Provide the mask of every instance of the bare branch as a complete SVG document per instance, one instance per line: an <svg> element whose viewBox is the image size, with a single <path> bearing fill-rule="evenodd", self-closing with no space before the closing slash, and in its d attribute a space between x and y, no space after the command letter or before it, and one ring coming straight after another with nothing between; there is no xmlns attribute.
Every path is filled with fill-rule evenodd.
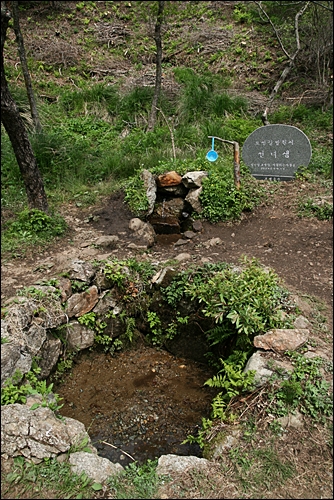
<svg viewBox="0 0 334 500"><path fill-rule="evenodd" d="M262 2L260 1L255 1L254 3L258 6L261 11L265 16L268 21L272 27L274 31L278 41L280 45L282 50L286 56L290 59L290 55L289 54L286 50L280 37L278 31L274 25L270 18L262 6Z"/></svg>

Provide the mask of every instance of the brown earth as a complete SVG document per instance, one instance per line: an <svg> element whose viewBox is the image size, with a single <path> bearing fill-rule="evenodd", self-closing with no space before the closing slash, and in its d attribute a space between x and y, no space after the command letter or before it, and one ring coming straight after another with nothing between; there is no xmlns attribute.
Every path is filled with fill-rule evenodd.
<svg viewBox="0 0 334 500"><path fill-rule="evenodd" d="M113 193L97 206L84 209L71 205L61 209L70 226L68 234L42 251L37 249L32 250L23 258L2 260L2 300L14 295L17 290L60 272L65 261L74 257L89 260L106 258L108 254L93 244L102 235L119 235L121 245L110 254L121 259L132 256L157 262L173 259L180 253L191 254L180 266L208 259L213 262L223 261L236 264L242 255L257 258L261 263L274 269L290 291L303 300L303 313L311 322L314 353L332 361L333 336L332 294L333 290L332 272L333 260L332 246L333 240L332 221L320 221L314 218L304 219L297 216L297 204L300 197L328 195L321 187L295 180L270 186L270 199L251 213L244 214L239 222L211 224L203 221L203 231L182 247L174 247L175 236L159 236L156 245L147 251L129 250L128 244L134 241L127 225L133 216L124 203L122 193ZM251 477L226 456L222 465L219 461L207 475L189 471L176 475L171 483L166 483L159 491L159 498L260 498L323 498L333 498L331 440L328 429L305 416L303 428L288 427L281 436L275 438L269 433L266 419L257 417L257 433L251 444L240 442L239 450L247 456L250 448L261 451L267 445L283 462L287 460L296 468L293 478L284 482L279 479L266 484L264 479L255 479L265 465L253 462ZM135 414L121 410L114 418L129 438L131 419L141 418L136 424L152 429L146 422L155 417L154 408L162 407L155 424L157 432L163 432L161 425L165 418L176 432L165 436L168 444L160 443L150 450L153 454L158 450L172 452L173 446L178 455L192 452L177 445L177 438L182 439L190 429L185 418L184 409L174 401L162 401L161 387L154 387L153 379L162 384L163 376L170 381L169 390L173 385L176 371L184 372L178 367L189 364L187 360L167 358L161 361L158 353L150 355L148 347L141 346L138 357L125 353L111 360L120 377L127 375L138 405ZM85 370L76 376L79 364L74 367L74 380L58 390L65 398L64 413L81 420L72 407L73 383L84 383ZM195 393L208 374L197 372L193 365L192 372L196 384ZM82 410L81 418L92 418L99 414L99 408L88 407ZM100 445L99 453L117 460L123 455L118 448L113 455ZM204 243L218 236L223 244L207 248ZM135 454L135 448L130 442L124 447L120 441L118 445L125 452ZM25 498L15 489L1 498ZM156 366L153 361L161 368L161 378L153 376L151 372ZM147 372L151 378L143 380L141 387L135 385ZM183 395L189 379L177 382L183 387ZM114 498L111 492L103 492L103 497ZM103 436L95 434L95 439L107 439ZM208 409L204 406L196 409L204 412ZM191 424L194 428L198 414ZM93 363L89 358L83 363ZM120 392L117 397L127 397ZM147 411L148 404L154 411ZM126 455L125 463L131 462ZM144 368L140 359L144 359Z"/></svg>
<svg viewBox="0 0 334 500"><path fill-rule="evenodd" d="M330 330L332 325L333 270L333 228L332 221L320 221L315 218L300 218L297 214L297 200L301 198L321 196L321 188L314 192L316 188L299 180L294 181L276 184L268 202L255 209L253 213L244 213L240 221L233 223L215 223L203 222L203 231L185 245L177 247L172 243L180 237L159 235L157 243L147 251L135 251L127 248L127 244L134 241L128 224L133 215L126 206L121 193L112 194L97 206L84 209L71 205L65 206L61 210L70 227L68 234L46 249L31 249L25 257L14 260L4 258L2 265L2 281L1 300L6 299L15 294L18 289L28 286L45 277L54 275L68 258L80 258L86 260L98 259L107 255L101 248L94 247L94 242L102 235L119 235L120 243L118 250L112 251L111 255L120 258L135 256L140 259L149 259L160 261L172 259L181 253L190 253L190 262L200 262L203 257L213 262L223 261L236 264L241 256L255 257L263 264L273 268L291 290L303 296L313 296L325 304ZM204 242L217 237L222 240L222 245L206 248Z"/></svg>

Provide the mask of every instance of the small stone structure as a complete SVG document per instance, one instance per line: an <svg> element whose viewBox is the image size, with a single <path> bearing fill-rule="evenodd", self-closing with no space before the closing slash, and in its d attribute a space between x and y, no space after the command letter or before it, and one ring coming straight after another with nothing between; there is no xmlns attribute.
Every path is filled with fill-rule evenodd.
<svg viewBox="0 0 334 500"><path fill-rule="evenodd" d="M188 172L182 176L175 171L168 172L154 177L149 171L143 170L142 174L149 206L146 216L149 223L153 226L154 230L157 234L178 234L188 229L193 229L190 216L192 212L201 213L202 207L199 198L202 191L202 180L209 174L205 171L198 171Z"/></svg>

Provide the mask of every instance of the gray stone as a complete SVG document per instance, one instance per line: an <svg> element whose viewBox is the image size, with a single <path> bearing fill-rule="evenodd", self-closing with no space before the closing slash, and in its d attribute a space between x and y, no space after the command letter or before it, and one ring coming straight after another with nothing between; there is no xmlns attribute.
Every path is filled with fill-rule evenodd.
<svg viewBox="0 0 334 500"><path fill-rule="evenodd" d="M70 278L88 283L94 278L95 272L91 263L83 261L84 260L75 259L70 262L68 268L69 276Z"/></svg>
<svg viewBox="0 0 334 500"><path fill-rule="evenodd" d="M301 315L300 315L295 319L293 324L295 328L300 329L309 329L311 326L311 324L308 319Z"/></svg>
<svg viewBox="0 0 334 500"><path fill-rule="evenodd" d="M152 225L148 223L143 222L140 218L132 218L129 223L129 229L133 231L135 238L141 241L141 243L145 244L147 248L153 246L156 240L156 235Z"/></svg>
<svg viewBox="0 0 334 500"><path fill-rule="evenodd" d="M236 428L228 431L228 434L222 432L217 436L210 452L210 459L219 459L223 453L225 453L232 449L233 447L237 446L240 441L242 434L240 429Z"/></svg>
<svg viewBox="0 0 334 500"><path fill-rule="evenodd" d="M145 188L146 188L146 196L148 200L149 205L147 213L147 215L150 215L153 211L156 198L157 187L156 183L155 178L148 170L143 170L141 174L141 178L143 179Z"/></svg>
<svg viewBox="0 0 334 500"><path fill-rule="evenodd" d="M189 239L193 239L196 235L196 233L192 231L185 231L183 234L183 236Z"/></svg>
<svg viewBox="0 0 334 500"><path fill-rule="evenodd" d="M94 448L90 445L90 439L82 423L70 418L65 417L61 420L47 407L39 407L34 410L30 410L31 404L31 400L29 400L27 405L15 404L6 405L1 407L1 452L6 456L13 457L22 455L29 459L41 459L55 456L69 450L71 446L79 445L85 437L93 452Z"/></svg>
<svg viewBox="0 0 334 500"><path fill-rule="evenodd" d="M69 322L67 330L67 346L70 351L82 350L91 346L94 344L95 332L91 329L86 326L81 324L77 322Z"/></svg>
<svg viewBox="0 0 334 500"><path fill-rule="evenodd" d="M176 261L181 262L191 260L191 254L187 253L182 253L175 256L175 260L178 260Z"/></svg>
<svg viewBox="0 0 334 500"><path fill-rule="evenodd" d="M202 187L202 180L205 176L206 178L208 174L206 171L191 171L193 172L188 172L182 177L182 181L185 186L190 189Z"/></svg>
<svg viewBox="0 0 334 500"><path fill-rule="evenodd" d="M113 235L107 236L109 235L105 236L101 236L95 243L95 245L99 246L104 248L113 249L117 248L119 240L119 238L117 235Z"/></svg>
<svg viewBox="0 0 334 500"><path fill-rule="evenodd" d="M203 229L203 225L201 221L197 220L196 220L192 222L192 227L195 232L201 232Z"/></svg>
<svg viewBox="0 0 334 500"><path fill-rule="evenodd" d="M250 357L244 369L244 373L245 373L251 370L255 370L256 372L254 378L254 385L257 387L264 385L268 379L272 376L273 372L267 368L267 359L261 356L261 352L257 351Z"/></svg>
<svg viewBox="0 0 334 500"><path fill-rule="evenodd" d="M182 246L189 243L190 240L180 239L179 239L174 243L174 247Z"/></svg>
<svg viewBox="0 0 334 500"><path fill-rule="evenodd" d="M46 330L44 327L37 324L32 324L26 334L25 333L26 339L26 348L30 354L35 355L38 353L41 348L47 337Z"/></svg>
<svg viewBox="0 0 334 500"><path fill-rule="evenodd" d="M49 375L55 366L61 353L62 349L62 344L60 340L53 337L51 334L47 333L47 340L44 342L42 347L39 352L39 357L41 358L38 364L41 369L39 376L40 379L43 379L49 376Z"/></svg>
<svg viewBox="0 0 334 500"><path fill-rule="evenodd" d="M219 246L223 244L222 240L219 237L215 237L203 243L203 246L206 248L214 247L219 245Z"/></svg>
<svg viewBox="0 0 334 500"><path fill-rule="evenodd" d="M173 473L181 473L188 469L194 468L204 470L209 467L211 462L206 459L193 456L181 456L170 454L168 455L162 455L158 460L158 465L156 471L157 475L173 475Z"/></svg>
<svg viewBox="0 0 334 500"><path fill-rule="evenodd" d="M201 213L203 209L199 199L201 192L202 194L203 187L198 187L200 188L190 189L188 194L185 199L191 206L194 211L198 213Z"/></svg>
<svg viewBox="0 0 334 500"><path fill-rule="evenodd" d="M294 414L289 413L287 416L281 417L277 419L280 423L283 428L290 427L296 428L299 429L303 427L304 426L303 419L303 415L299 412L296 410Z"/></svg>
<svg viewBox="0 0 334 500"><path fill-rule="evenodd" d="M124 470L122 466L118 463L113 463L106 458L101 457L97 455L86 452L81 451L81 452L70 453L69 461L71 465L72 472L80 476L83 472L87 474L88 477L99 483L104 483L109 478L118 474Z"/></svg>
<svg viewBox="0 0 334 500"><path fill-rule="evenodd" d="M118 303L114 296L114 293L111 291L105 291L100 297L99 301L93 309L93 312L99 315L104 315L108 312L116 307Z"/></svg>
<svg viewBox="0 0 334 500"><path fill-rule="evenodd" d="M8 377L11 377L15 372L17 363L20 358L20 351L19 346L8 343L4 344L1 344L1 387L3 387L4 383Z"/></svg>
<svg viewBox="0 0 334 500"><path fill-rule="evenodd" d="M301 166L308 166L312 155L312 151L309 139L302 131L295 127L288 125L277 124L264 126L257 129L246 139L242 149L242 157L244 162L249 168L253 176L257 179L282 181L293 179L297 169Z"/></svg>

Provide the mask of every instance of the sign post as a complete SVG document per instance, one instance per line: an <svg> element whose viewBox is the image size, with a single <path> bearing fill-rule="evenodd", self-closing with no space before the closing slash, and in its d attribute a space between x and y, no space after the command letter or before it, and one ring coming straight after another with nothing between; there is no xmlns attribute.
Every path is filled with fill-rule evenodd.
<svg viewBox="0 0 334 500"><path fill-rule="evenodd" d="M312 155L312 151L309 139L302 131L293 126L278 124L274 125L267 125L257 129L249 135L244 144L242 150L242 157L244 162L249 168L254 178L261 180L265 180L288 181L293 179L296 171L301 166L308 166Z"/></svg>

